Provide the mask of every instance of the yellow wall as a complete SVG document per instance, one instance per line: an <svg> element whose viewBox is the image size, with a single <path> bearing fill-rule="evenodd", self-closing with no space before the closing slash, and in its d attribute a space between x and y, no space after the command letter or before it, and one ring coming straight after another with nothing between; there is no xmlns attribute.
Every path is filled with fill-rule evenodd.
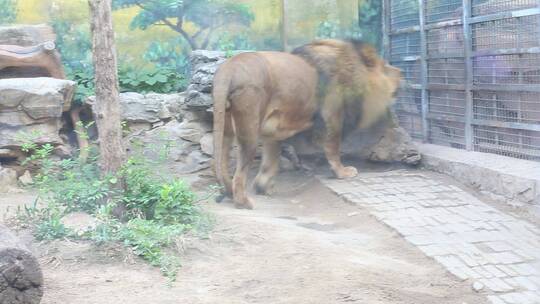
<svg viewBox="0 0 540 304"><path fill-rule="evenodd" d="M351 8L357 7L358 0L319 0L309 1L287 0L291 26L289 31L290 41L306 41L314 38L317 25L326 19L343 17L343 10L340 15L338 1L342 4L346 1ZM18 23L36 24L49 22L53 17L68 21L72 24L88 28L88 7L87 0L18 0ZM113 12L119 57L126 57L140 61L149 44L154 41L167 41L180 35L165 27L151 27L144 31L140 30L129 30L129 23L138 10L137 8L129 8ZM254 22L249 29L245 29L246 33L254 40L270 37L280 40L281 0L236 0L247 4L251 7L256 17ZM349 13L346 17L353 20L356 18L355 13Z"/></svg>

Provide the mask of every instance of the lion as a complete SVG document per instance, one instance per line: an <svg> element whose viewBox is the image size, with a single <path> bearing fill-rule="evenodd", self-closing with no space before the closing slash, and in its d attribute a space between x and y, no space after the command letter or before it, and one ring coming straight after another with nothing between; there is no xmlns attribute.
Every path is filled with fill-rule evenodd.
<svg viewBox="0 0 540 304"><path fill-rule="evenodd" d="M400 70L389 65L379 57L373 47L360 41L321 40L302 46L291 53L279 52L247 52L234 56L221 65L215 75L213 91L214 107L214 164L217 179L224 189L224 195L231 196L237 208L252 209L254 205L246 193L247 175L256 154L259 138L263 145L262 163L254 182L256 193L266 193L271 180L279 171L280 142L312 127L315 115L320 115L324 121L326 133L324 144L325 155L336 177L342 179L357 176L357 168L344 166L341 160L340 148L344 119L353 120L358 129L369 127L388 111L401 79ZM228 172L231 146L235 137L238 145L238 154L235 173L232 180Z"/></svg>

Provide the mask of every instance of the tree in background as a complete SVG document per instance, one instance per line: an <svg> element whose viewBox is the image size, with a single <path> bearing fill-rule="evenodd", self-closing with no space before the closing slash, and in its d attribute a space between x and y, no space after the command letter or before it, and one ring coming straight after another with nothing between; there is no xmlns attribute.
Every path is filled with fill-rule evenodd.
<svg viewBox="0 0 540 304"><path fill-rule="evenodd" d="M16 20L17 14L17 0L0 0L0 24L8 24L12 23Z"/></svg>
<svg viewBox="0 0 540 304"><path fill-rule="evenodd" d="M207 48L215 31L227 25L238 24L245 26L249 26L254 19L254 15L251 11L248 6L232 1L204 0L157 0L153 1L141 0L113 0L113 5L114 9L120 9L128 7L139 7L141 10L133 19L130 25L130 29L140 29L144 30L151 26L165 26L180 34L189 45L192 50ZM187 30L186 25L190 23L198 27L194 33Z"/></svg>
<svg viewBox="0 0 540 304"><path fill-rule="evenodd" d="M359 9L359 25L363 40L372 44L381 50L382 44L382 1L378 0L365 0L361 2Z"/></svg>

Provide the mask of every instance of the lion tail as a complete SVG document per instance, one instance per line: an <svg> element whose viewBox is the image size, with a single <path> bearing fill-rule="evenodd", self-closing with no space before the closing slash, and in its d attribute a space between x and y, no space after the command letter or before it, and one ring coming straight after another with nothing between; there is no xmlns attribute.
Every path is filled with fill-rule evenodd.
<svg viewBox="0 0 540 304"><path fill-rule="evenodd" d="M213 91L214 110L213 108L214 130L213 134L214 136L214 166L216 177L221 185L224 186L224 177L227 172L223 172L222 168L224 141L226 122L226 111L230 105L229 98L231 80L233 73L230 69L227 68L227 63L224 63L218 70L214 78Z"/></svg>

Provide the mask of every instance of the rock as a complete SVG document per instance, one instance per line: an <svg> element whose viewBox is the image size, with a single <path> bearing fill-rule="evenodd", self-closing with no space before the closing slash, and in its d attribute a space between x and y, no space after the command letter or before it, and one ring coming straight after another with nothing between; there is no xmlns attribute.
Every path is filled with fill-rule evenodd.
<svg viewBox="0 0 540 304"><path fill-rule="evenodd" d="M50 143L56 146L63 143L59 135L62 124L62 113L69 110L74 93L75 83L71 81L51 78L20 78L18 79L0 79L0 127L0 149L12 152L6 154L18 154L21 150L20 134L34 134L32 141L38 144Z"/></svg>
<svg viewBox="0 0 540 304"><path fill-rule="evenodd" d="M419 151L412 141L412 139L402 127L395 127L393 128L387 128L379 142L367 150L368 158L370 161L383 162L392 162L397 161L409 165L418 165L421 160L421 155Z"/></svg>
<svg viewBox="0 0 540 304"><path fill-rule="evenodd" d="M84 212L74 212L66 215L61 220L63 225L70 230L74 231L77 235L81 235L87 231L95 228L97 223L96 219L92 216Z"/></svg>
<svg viewBox="0 0 540 304"><path fill-rule="evenodd" d="M364 130L345 130L345 138L342 145L342 153L349 156L353 156L377 162L399 162L410 165L418 165L421 161L421 155L418 148L406 131L400 127L396 116L393 114L386 119L381 119L376 125ZM316 121L313 129L306 132L301 133L290 139L285 141L292 145L298 155L311 156L319 156L324 154L323 146L324 130L324 123Z"/></svg>
<svg viewBox="0 0 540 304"><path fill-rule="evenodd" d="M212 156L214 151L213 150L213 133L206 133L201 139L199 143L200 143L201 149L203 153L207 155Z"/></svg>
<svg viewBox="0 0 540 304"><path fill-rule="evenodd" d="M15 170L8 168L4 168L0 166L0 193L4 193L13 192L17 187L17 173Z"/></svg>
<svg viewBox="0 0 540 304"><path fill-rule="evenodd" d="M281 156L280 159L280 170L285 171L292 171L296 169L296 168L293 162L287 158L283 156Z"/></svg>
<svg viewBox="0 0 540 304"><path fill-rule="evenodd" d="M122 109L122 116L124 120L128 122L128 126L145 124L146 125L152 126L162 121L168 121L180 114L182 110L181 107L185 99L185 95L180 93L176 94L162 94L150 93L145 95L132 92L120 93L120 102ZM90 103L94 103L95 99L95 95L88 98Z"/></svg>
<svg viewBox="0 0 540 304"><path fill-rule="evenodd" d="M189 154L185 160L184 159L178 169L179 173L184 174L190 174L195 173L201 171L210 167L210 162L211 158L205 155L201 151L195 150Z"/></svg>
<svg viewBox="0 0 540 304"><path fill-rule="evenodd" d="M55 41L56 37L53 30L50 26L43 24L39 25L25 25L3 26L0 27L0 44L8 45L31 46L47 41Z"/></svg>
<svg viewBox="0 0 540 304"><path fill-rule="evenodd" d="M5 45L15 45L24 47L35 46L50 41L55 41L56 37L53 30L50 26L42 24L43 25L24 25L4 26L0 27L0 44ZM0 70L0 79L17 78L46 77L50 75L46 69L39 67L28 66L26 67L7 67Z"/></svg>
<svg viewBox="0 0 540 304"><path fill-rule="evenodd" d="M187 90L186 106L190 108L201 109L207 109L212 107L213 103L211 95L213 84L213 79L216 72L219 67L226 59L226 53L218 51L194 50L190 57L190 61L192 69L192 78ZM246 51L235 51L232 55L241 53Z"/></svg>
<svg viewBox="0 0 540 304"><path fill-rule="evenodd" d="M203 137L206 133L211 131L211 127L209 125L202 122L192 121L194 122L185 122L179 123L176 127L175 132L177 136L185 140L195 143L200 143Z"/></svg>
<svg viewBox="0 0 540 304"><path fill-rule="evenodd" d="M23 175L20 176L19 179L18 179L21 185L26 186L33 184L33 179L29 171L27 170L26 170Z"/></svg>

